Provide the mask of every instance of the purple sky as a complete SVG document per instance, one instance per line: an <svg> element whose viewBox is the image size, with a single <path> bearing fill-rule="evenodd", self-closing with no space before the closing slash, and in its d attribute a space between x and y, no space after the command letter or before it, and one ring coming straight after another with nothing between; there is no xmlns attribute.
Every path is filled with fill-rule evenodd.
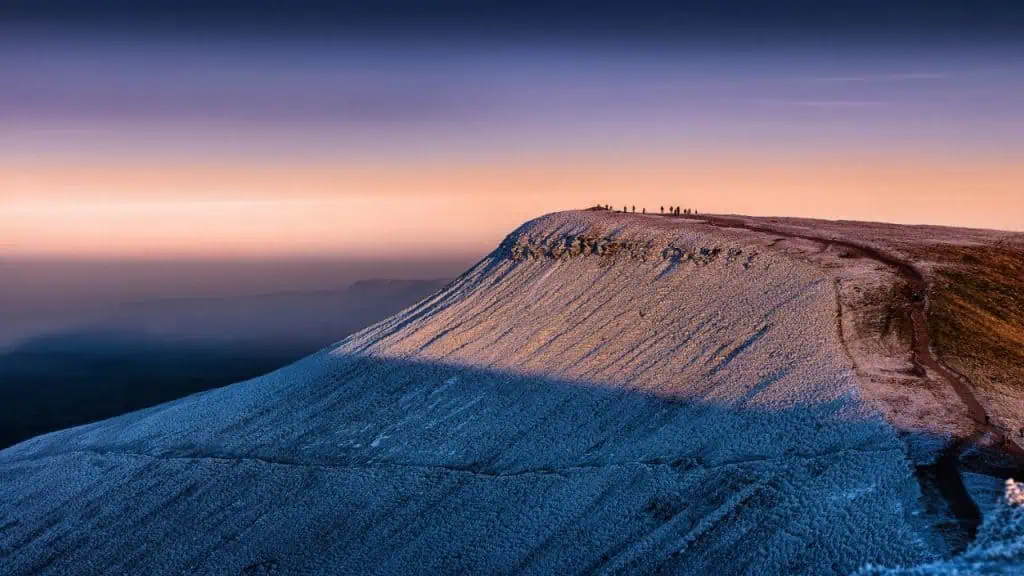
<svg viewBox="0 0 1024 576"><path fill-rule="evenodd" d="M1024 59L1007 47L913 50L908 48L815 50L777 45L762 51L704 45L618 50L596 45L455 44L442 46L410 43L259 41L189 43L167 37L106 40L15 35L0 41L0 160L55 156L88 157L112 155L149 161L179 157L201 160L228 156L308 159L344 156L371 161L462 156L590 152L795 151L941 152L1018 155L1024 147Z"/></svg>
<svg viewBox="0 0 1024 576"><path fill-rule="evenodd" d="M174 1L104 2L105 12L78 0L18 1L0 6L0 47L0 296L5 296L0 321L12 326L14 311L31 325L50 306L84 309L106 300L164 295L188 283L188 293L245 293L264 288L315 288L338 280L415 270L418 276L452 275L528 217L600 201L653 206L686 202L705 210L1024 229L1024 44L1012 34L1024 13L1014 2L1000 3L1007 15L946 0L903 2L678 2L679 11L663 17L654 3L594 3L592 13L543 2L507 3L512 8L445 0L436 14L414 2L352 3L320 27L317 11L288 11L295 3L260 1L257 8L240 15L234 0L191 3L191 13ZM364 21L378 24L390 33L350 35ZM384 251L392 264L364 270L352 262L380 261ZM176 269L166 259L203 256ZM11 5L32 25L4 16ZM311 253L334 263L311 265Z"/></svg>

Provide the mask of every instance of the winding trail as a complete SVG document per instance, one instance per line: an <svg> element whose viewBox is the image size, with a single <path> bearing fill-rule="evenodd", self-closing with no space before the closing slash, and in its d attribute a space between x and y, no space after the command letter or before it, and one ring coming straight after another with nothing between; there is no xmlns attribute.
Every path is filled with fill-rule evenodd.
<svg viewBox="0 0 1024 576"><path fill-rule="evenodd" d="M875 248L857 243L838 239L794 232L761 225L752 224L740 219L720 216L700 216L694 217L717 227L741 228L753 231L806 240L829 245L839 246L855 252L860 256L876 261L896 270L899 275L909 284L911 291L916 297L911 299L910 313L913 326L912 343L913 352L912 361L916 367L929 369L950 385L967 408L973 420L988 431L1002 432L989 424L988 415L965 376L946 366L931 351L926 314L926 299L928 284L919 270L912 265L886 254Z"/></svg>
<svg viewBox="0 0 1024 576"><path fill-rule="evenodd" d="M844 240L751 223L739 218L723 216L692 215L683 217L721 228L738 228L783 237L806 240L823 245L823 250L831 246L838 246L854 252L857 256L873 260L895 270L909 285L911 292L909 306L912 325L912 364L923 374L930 371L951 386L977 426L976 431L966 437L954 439L940 454L934 467L940 492L970 540L974 539L983 516L963 483L961 453L987 433L993 433L1010 452L1018 455L1015 444L1003 442L1004 432L991 424L989 416L965 376L944 365L931 349L926 312L928 285L922 273L912 265L870 246Z"/></svg>

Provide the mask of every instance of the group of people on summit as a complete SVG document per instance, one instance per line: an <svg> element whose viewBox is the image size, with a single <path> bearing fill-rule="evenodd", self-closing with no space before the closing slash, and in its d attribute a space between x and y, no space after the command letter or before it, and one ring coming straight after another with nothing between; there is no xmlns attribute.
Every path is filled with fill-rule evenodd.
<svg viewBox="0 0 1024 576"><path fill-rule="evenodd" d="M678 206L672 207L671 205L669 208L669 214L677 216L682 215L686 215L697 214L696 210L690 209L689 208L683 209ZM665 211L664 207L661 207L661 213L664 215Z"/></svg>
<svg viewBox="0 0 1024 576"><path fill-rule="evenodd" d="M669 206L668 215L672 216L689 215L697 214L696 210L688 208L684 209L678 206ZM598 204L595 209L612 210L611 206L606 204L602 205ZM661 205L660 210L660 215L666 215L665 207ZM623 206L622 213L629 213L630 211L628 206ZM631 212L636 214L636 206L633 204ZM646 215L646 208L642 208L641 213Z"/></svg>

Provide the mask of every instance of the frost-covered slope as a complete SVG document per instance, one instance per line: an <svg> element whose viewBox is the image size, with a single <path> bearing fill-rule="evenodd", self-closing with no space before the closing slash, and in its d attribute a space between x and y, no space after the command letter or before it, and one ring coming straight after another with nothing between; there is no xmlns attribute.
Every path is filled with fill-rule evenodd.
<svg viewBox="0 0 1024 576"><path fill-rule="evenodd" d="M273 374L122 417L37 438L0 453L0 572L7 574L66 574L581 573L600 572L849 573L867 564L894 566L933 562L948 551L930 528L911 466L896 432L860 396L857 377L839 335L835 286L826 270L765 248L763 235L648 217L570 211L529 222L465 275L431 298L310 358Z"/></svg>
<svg viewBox="0 0 1024 576"><path fill-rule="evenodd" d="M1005 493L995 505L992 513L981 527L977 538L964 553L951 559L918 566L892 569L869 565L859 572L859 576L954 576L982 574L1024 575L1024 486L1009 479L1005 482Z"/></svg>

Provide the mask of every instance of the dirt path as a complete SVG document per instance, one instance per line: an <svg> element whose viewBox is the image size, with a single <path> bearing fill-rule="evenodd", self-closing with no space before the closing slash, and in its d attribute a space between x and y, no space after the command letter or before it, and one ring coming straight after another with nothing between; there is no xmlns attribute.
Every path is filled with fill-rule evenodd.
<svg viewBox="0 0 1024 576"><path fill-rule="evenodd" d="M805 240L822 244L824 249L831 245L850 250L858 256L874 260L893 269L909 284L912 295L909 302L912 325L912 363L923 375L926 369L951 386L977 425L976 432L966 437L956 439L940 453L934 468L939 490L966 534L972 541L982 520L980 511L967 490L962 477L961 453L987 433L995 433L1001 441L1005 433L991 425L989 417L966 377L947 367L931 352L926 313L927 282L919 270L912 265L871 247L852 242L755 224L736 218L720 216L694 215L690 219L699 220L716 227L737 228L774 235Z"/></svg>
<svg viewBox="0 0 1024 576"><path fill-rule="evenodd" d="M909 285L914 296L911 300L911 317L913 326L912 341L913 354L912 361L916 366L931 370L950 385L967 408L973 420L988 431L1001 432L989 424L988 415L965 376L945 366L932 352L930 346L930 337L927 326L926 307L927 283L922 274L912 265L897 259L874 248L856 243L808 234L803 234L771 227L752 224L737 218L701 215L692 217L705 221L713 226L738 228L792 238L796 238L841 247L854 252L860 256L874 260L894 269Z"/></svg>

